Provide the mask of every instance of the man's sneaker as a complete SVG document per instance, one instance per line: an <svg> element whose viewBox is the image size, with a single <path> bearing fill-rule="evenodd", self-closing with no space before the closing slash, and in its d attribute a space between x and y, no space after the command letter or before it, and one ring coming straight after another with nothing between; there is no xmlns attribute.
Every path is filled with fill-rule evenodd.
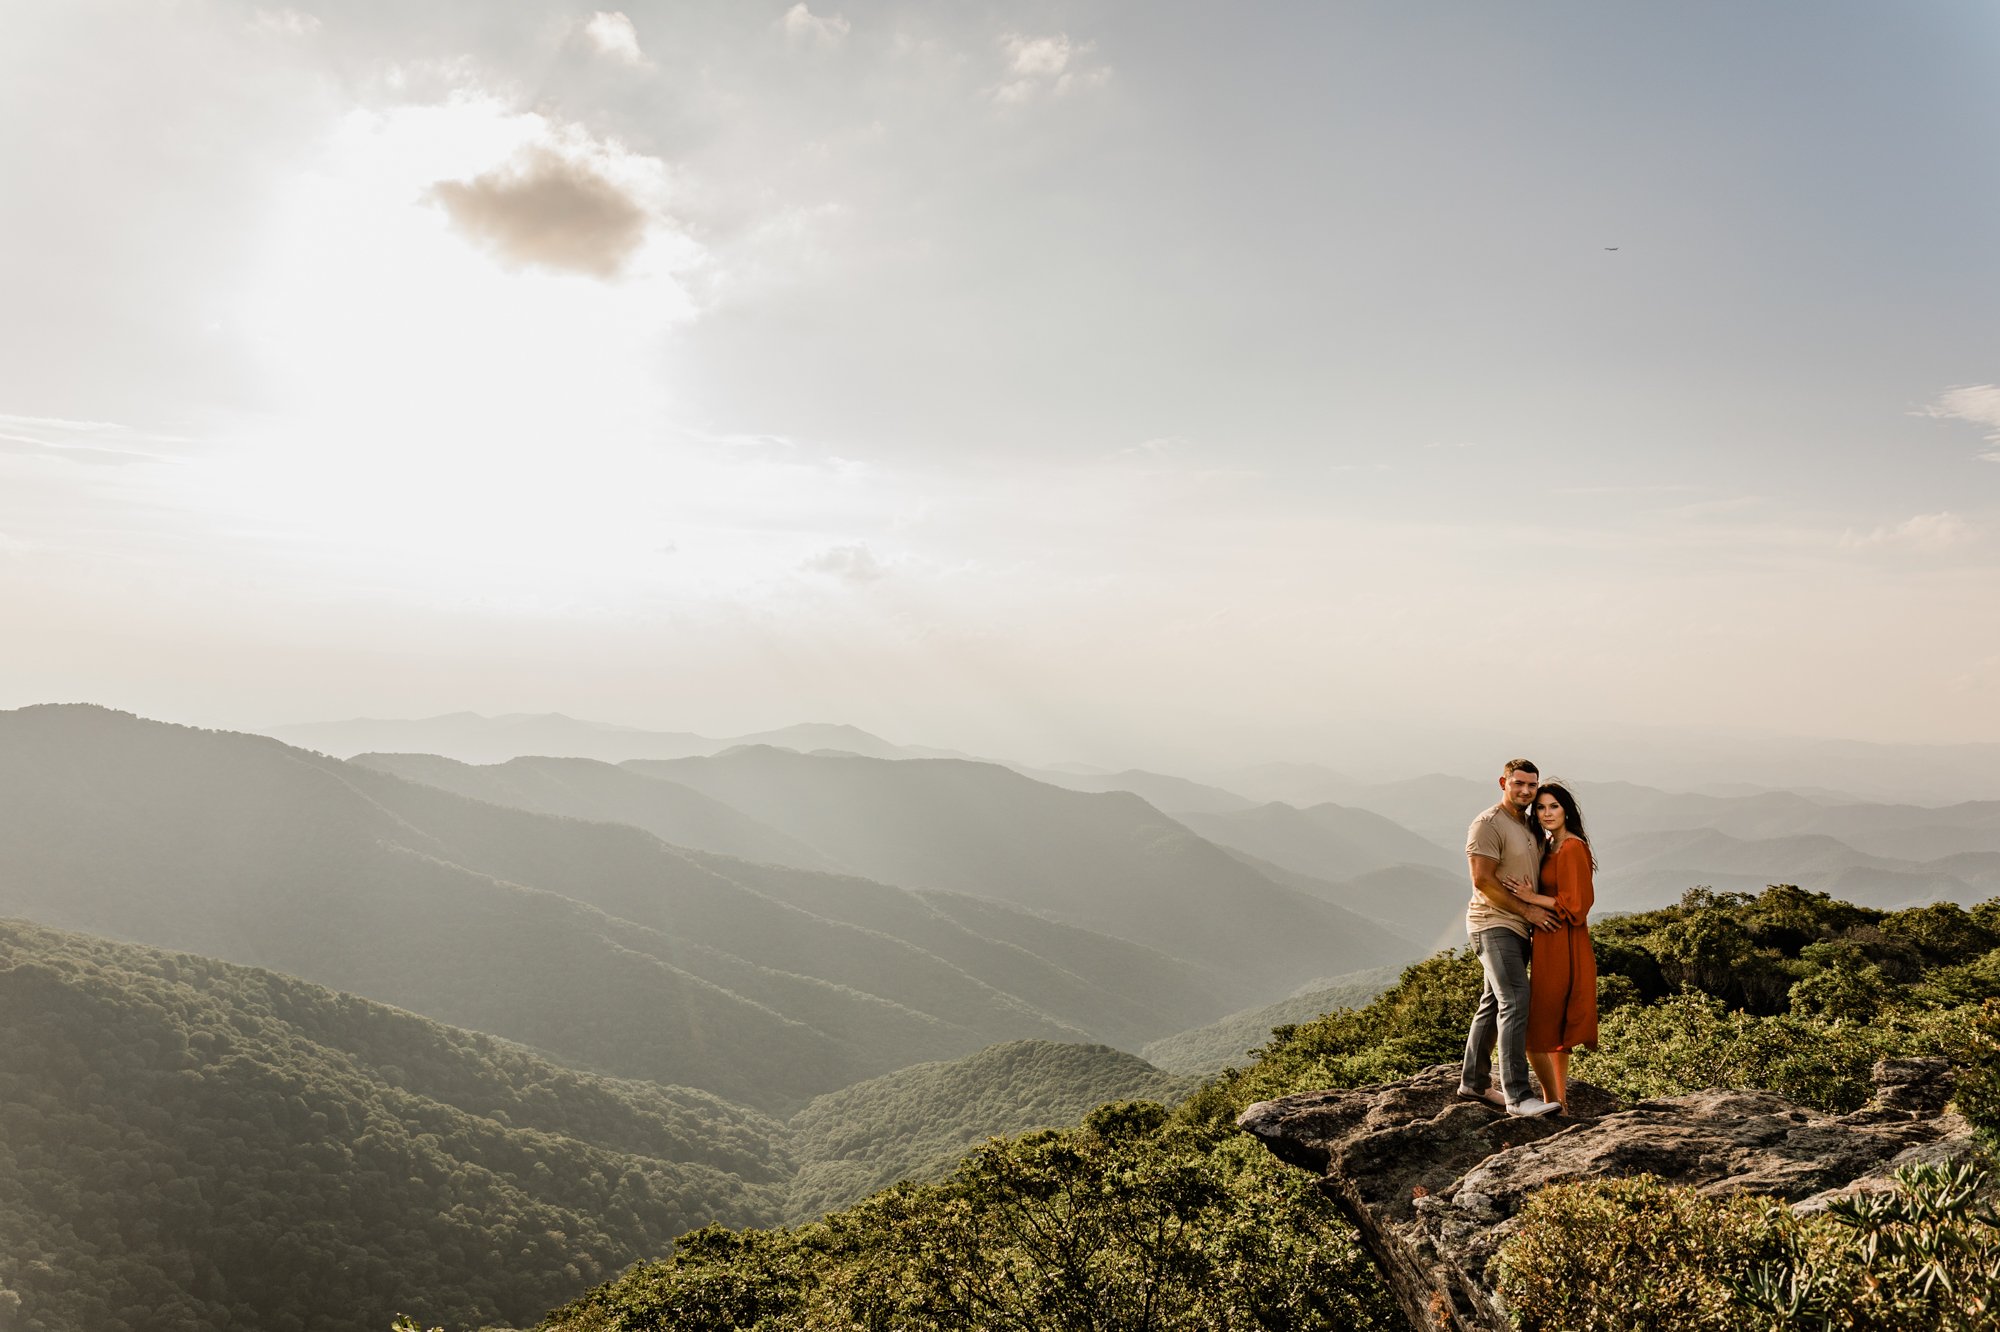
<svg viewBox="0 0 2000 1332"><path fill-rule="evenodd" d="M1501 1108L1506 1108L1505 1097L1499 1089L1491 1086L1481 1091L1462 1083L1457 1089L1457 1093L1460 1097L1485 1100Z"/></svg>
<svg viewBox="0 0 2000 1332"><path fill-rule="evenodd" d="M1558 1112L1562 1107L1557 1103L1543 1100L1536 1097L1531 1097L1506 1106L1508 1114L1517 1117L1540 1117Z"/></svg>

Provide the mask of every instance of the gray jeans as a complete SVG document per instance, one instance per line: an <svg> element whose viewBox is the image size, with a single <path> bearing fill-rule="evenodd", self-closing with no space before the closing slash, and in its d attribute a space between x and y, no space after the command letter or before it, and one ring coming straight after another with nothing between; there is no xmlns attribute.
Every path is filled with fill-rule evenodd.
<svg viewBox="0 0 2000 1332"><path fill-rule="evenodd" d="M1498 1038L1500 1088L1510 1106L1533 1096L1525 1048L1530 996L1528 974L1531 946L1529 939L1508 929L1495 927L1471 935L1471 947L1481 960L1484 976L1482 993L1470 1027L1462 1068L1462 1085L1483 1091L1492 1081L1492 1050Z"/></svg>

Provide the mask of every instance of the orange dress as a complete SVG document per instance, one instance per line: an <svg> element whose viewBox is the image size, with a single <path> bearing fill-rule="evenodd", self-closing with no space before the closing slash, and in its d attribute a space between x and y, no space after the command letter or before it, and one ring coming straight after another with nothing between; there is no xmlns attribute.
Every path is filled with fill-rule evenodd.
<svg viewBox="0 0 2000 1332"><path fill-rule="evenodd" d="M1571 836L1543 863L1540 876L1541 893L1557 900L1553 912L1561 926L1533 933L1526 1049L1535 1052L1562 1051L1577 1045L1596 1046L1598 1039L1595 962L1586 917L1595 901L1590 849L1582 839Z"/></svg>

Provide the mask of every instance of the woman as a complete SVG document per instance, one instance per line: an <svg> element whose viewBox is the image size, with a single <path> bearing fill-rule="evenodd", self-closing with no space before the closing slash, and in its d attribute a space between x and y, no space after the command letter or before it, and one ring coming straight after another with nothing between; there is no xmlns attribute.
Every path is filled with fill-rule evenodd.
<svg viewBox="0 0 2000 1332"><path fill-rule="evenodd" d="M1557 918L1549 926L1536 930L1533 937L1527 1039L1528 1058L1543 1089L1543 1096L1567 1110L1568 1052L1577 1045L1597 1045L1596 967L1586 919L1594 901L1593 875L1595 866L1575 797L1559 782L1542 783L1533 806L1544 851L1538 893L1516 884L1511 889L1522 900L1548 909Z"/></svg>

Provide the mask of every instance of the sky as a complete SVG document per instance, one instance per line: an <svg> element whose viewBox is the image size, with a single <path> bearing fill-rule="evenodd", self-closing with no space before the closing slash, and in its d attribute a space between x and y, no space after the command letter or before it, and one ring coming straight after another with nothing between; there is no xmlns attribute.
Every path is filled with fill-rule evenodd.
<svg viewBox="0 0 2000 1332"><path fill-rule="evenodd" d="M1391 752L1415 734L1615 734L1635 727L1924 743L2000 740L2000 10L1973 4L1148 4L709 0L600 9L501 0L307 5L79 0L0 10L0 707L82 699L193 724L251 728L341 717L556 711L616 723L730 735L806 720L849 722L905 742L1091 763L1302 760Z"/></svg>

